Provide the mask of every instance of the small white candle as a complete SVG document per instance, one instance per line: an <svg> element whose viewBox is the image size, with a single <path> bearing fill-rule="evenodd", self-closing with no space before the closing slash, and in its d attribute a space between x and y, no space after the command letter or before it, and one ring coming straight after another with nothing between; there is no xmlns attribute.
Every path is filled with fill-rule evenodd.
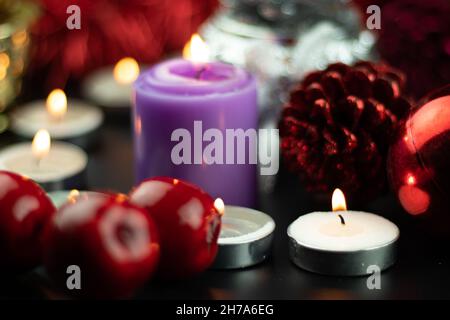
<svg viewBox="0 0 450 320"><path fill-rule="evenodd" d="M103 123L103 114L99 108L89 105L81 101L71 99L68 101L64 92L60 89L55 89L49 95L46 101L34 101L28 104L18 107L11 115L11 131L23 137L30 138L41 128L47 130L54 139L70 139L79 137L90 133L98 128Z"/></svg>
<svg viewBox="0 0 450 320"><path fill-rule="evenodd" d="M113 67L112 66L103 68L93 72L83 83L83 96L97 104L104 107L117 108L130 107L131 101L132 85L139 75L140 71L138 63L132 58L127 57L122 59Z"/></svg>
<svg viewBox="0 0 450 320"><path fill-rule="evenodd" d="M214 266L216 268L230 269L247 267L261 262L269 255L272 237L275 227L275 223L273 219L266 214L259 211L247 208L234 206L224 206L223 202L220 198L215 201L215 207L223 214L221 231L218 239L219 251Z"/></svg>
<svg viewBox="0 0 450 320"><path fill-rule="evenodd" d="M0 169L18 173L24 175L45 186L53 186L62 187L66 181L75 178L83 173L87 164L87 155L82 149L72 144L60 142L51 143L49 133L45 130L39 130L36 134L32 144L28 143L21 143L10 146L0 151ZM71 182L76 183L76 181Z"/></svg>
<svg viewBox="0 0 450 320"><path fill-rule="evenodd" d="M392 256L395 245L399 237L399 230L395 224L380 216L371 213L355 211L347 211L343 193L338 188L333 195L333 212L314 212L300 217L289 226L287 232L291 240L291 258L300 266L308 270L323 273L351 275L365 274L368 266L374 264L384 269L393 264ZM316 260L317 256L322 257Z"/></svg>

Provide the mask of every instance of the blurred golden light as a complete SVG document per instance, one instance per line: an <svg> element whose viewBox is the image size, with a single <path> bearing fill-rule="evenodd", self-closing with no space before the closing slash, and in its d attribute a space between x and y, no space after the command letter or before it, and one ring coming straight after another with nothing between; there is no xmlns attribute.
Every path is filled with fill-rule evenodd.
<svg viewBox="0 0 450 320"><path fill-rule="evenodd" d="M40 129L35 135L32 142L32 153L34 157L38 160L41 160L47 156L50 150L51 144L51 139L48 131L43 129Z"/></svg>
<svg viewBox="0 0 450 320"><path fill-rule="evenodd" d="M128 196L124 194L120 193L116 195L116 201L122 203L128 200Z"/></svg>
<svg viewBox="0 0 450 320"><path fill-rule="evenodd" d="M12 41L14 46L20 46L26 43L28 36L27 32L24 30L22 31L16 32L12 37Z"/></svg>
<svg viewBox="0 0 450 320"><path fill-rule="evenodd" d="M138 78L140 71L139 66L136 60L130 57L127 57L120 60L115 66L113 71L114 79L120 84L130 84L134 82Z"/></svg>
<svg viewBox="0 0 450 320"><path fill-rule="evenodd" d="M10 59L7 53L3 52L1 53L0 54L0 68L4 68L4 69L8 68L10 63Z"/></svg>
<svg viewBox="0 0 450 320"><path fill-rule="evenodd" d="M64 117L67 111L67 98L63 90L59 89L54 89L48 96L46 102L47 111L53 119L60 120Z"/></svg>
<svg viewBox="0 0 450 320"><path fill-rule="evenodd" d="M1 68L0 66L0 80L4 80L4 78L5 78L7 74L7 69L5 68Z"/></svg>
<svg viewBox="0 0 450 320"><path fill-rule="evenodd" d="M74 190L71 190L67 198L69 202L74 203L80 195L80 192L76 189L72 189Z"/></svg>

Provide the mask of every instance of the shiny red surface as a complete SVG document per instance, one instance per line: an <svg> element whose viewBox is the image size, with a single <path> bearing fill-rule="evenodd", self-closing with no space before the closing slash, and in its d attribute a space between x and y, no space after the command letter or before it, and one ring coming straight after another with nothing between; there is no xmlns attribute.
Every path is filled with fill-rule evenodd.
<svg viewBox="0 0 450 320"><path fill-rule="evenodd" d="M0 269L15 272L24 271L32 268L38 265L41 260L42 242L42 231L44 226L56 210L44 191L38 185L28 178L12 173L0 170Z"/></svg>
<svg viewBox="0 0 450 320"><path fill-rule="evenodd" d="M414 109L404 121L390 150L388 165L388 169L391 185L404 209L410 214L422 218L431 225L433 231L440 235L450 235L450 205L449 201L450 189L450 85L440 91L442 93L434 93L418 107Z"/></svg>
<svg viewBox="0 0 450 320"><path fill-rule="evenodd" d="M187 277L201 272L208 268L214 260L218 249L217 242L221 224L220 215L214 206L214 200L206 193L200 189L183 181L164 177L160 177L144 181L132 191L130 197L132 202L146 208L151 217L155 220L161 239L161 255L160 271L161 275L167 278Z"/></svg>
<svg viewBox="0 0 450 320"><path fill-rule="evenodd" d="M91 193L74 199L59 210L46 228L44 238L45 247L44 254L44 264L48 273L59 287L66 289L66 282L68 277L67 268L72 265L78 266L81 271L81 290L71 290L71 293L85 297L107 298L128 297L148 280L156 269L159 260L160 252L159 239L155 224L143 209L129 203L124 195L111 195L95 193Z"/></svg>

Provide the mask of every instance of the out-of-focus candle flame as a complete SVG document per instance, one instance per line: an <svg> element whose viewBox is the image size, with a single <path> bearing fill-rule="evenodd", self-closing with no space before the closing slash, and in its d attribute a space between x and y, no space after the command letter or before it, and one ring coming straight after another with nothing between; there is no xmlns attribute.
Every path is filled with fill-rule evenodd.
<svg viewBox="0 0 450 320"><path fill-rule="evenodd" d="M333 212L340 211L346 211L347 209L347 207L345 197L343 192L338 188L333 192L332 199L332 206Z"/></svg>
<svg viewBox="0 0 450 320"><path fill-rule="evenodd" d="M58 120L62 119L65 115L67 111L67 98L63 90L59 89L54 89L48 96L46 102L46 104L47 110L51 117L57 120Z"/></svg>
<svg viewBox="0 0 450 320"><path fill-rule="evenodd" d="M80 196L80 192L78 190L74 189L72 190L71 190L68 196L68 198L67 198L70 203L74 203L79 196Z"/></svg>
<svg viewBox="0 0 450 320"><path fill-rule="evenodd" d="M116 201L121 203L125 202L128 198L128 196L124 194L120 193L116 195Z"/></svg>
<svg viewBox="0 0 450 320"><path fill-rule="evenodd" d="M214 202L214 206L219 213L220 215L224 215L225 211L225 205L222 199L221 198L217 198Z"/></svg>
<svg viewBox="0 0 450 320"><path fill-rule="evenodd" d="M186 59L191 61L195 63L204 63L209 61L210 52L208 46L198 34L194 34L189 41L185 46L183 50L183 57Z"/></svg>
<svg viewBox="0 0 450 320"><path fill-rule="evenodd" d="M130 84L134 82L138 78L140 71L139 65L136 60L130 57L126 57L117 62L115 66L113 71L114 79L120 84Z"/></svg>
<svg viewBox="0 0 450 320"><path fill-rule="evenodd" d="M51 144L51 139L48 131L46 130L40 129L35 135L32 142L32 153L35 158L39 160L41 160L47 156L50 150Z"/></svg>

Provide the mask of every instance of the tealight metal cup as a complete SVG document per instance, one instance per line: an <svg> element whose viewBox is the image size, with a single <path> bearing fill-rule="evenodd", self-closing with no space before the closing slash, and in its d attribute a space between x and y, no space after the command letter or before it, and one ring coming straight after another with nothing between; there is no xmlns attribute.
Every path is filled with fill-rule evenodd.
<svg viewBox="0 0 450 320"><path fill-rule="evenodd" d="M263 262L270 254L275 226L274 220L266 214L256 210L246 208L231 206L226 206L225 214L222 225L222 231L218 241L219 248L217 256L213 265L213 269L240 269L249 267ZM238 234L234 237L223 237L225 231L232 229ZM240 230L245 228L244 224L248 224L248 230ZM230 226L226 221L233 221Z"/></svg>
<svg viewBox="0 0 450 320"><path fill-rule="evenodd" d="M289 236L289 254L291 259L294 264L303 269L312 272L320 274L338 276L361 276L373 273L373 269L368 267L373 266L377 267L381 271L386 270L394 264L397 256L398 238L388 244L374 248L364 250L350 251L330 251L313 248L307 246L299 243L293 238Z"/></svg>

